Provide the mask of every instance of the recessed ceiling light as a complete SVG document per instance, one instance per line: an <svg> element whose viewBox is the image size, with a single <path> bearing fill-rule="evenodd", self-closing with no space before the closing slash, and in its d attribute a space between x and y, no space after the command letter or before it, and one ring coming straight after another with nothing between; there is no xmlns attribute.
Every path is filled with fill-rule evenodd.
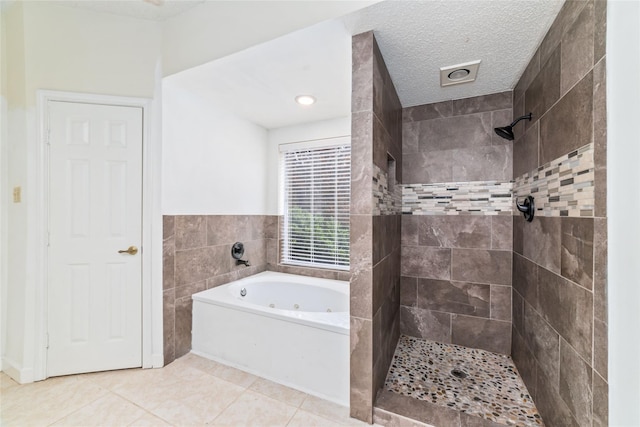
<svg viewBox="0 0 640 427"><path fill-rule="evenodd" d="M296 96L295 101L299 104L304 106L308 106L313 104L316 102L316 98L310 95L298 95L300 96Z"/></svg>
<svg viewBox="0 0 640 427"><path fill-rule="evenodd" d="M440 68L440 78L441 86L444 87L457 84L471 82L475 81L481 60L474 61L450 66Z"/></svg>

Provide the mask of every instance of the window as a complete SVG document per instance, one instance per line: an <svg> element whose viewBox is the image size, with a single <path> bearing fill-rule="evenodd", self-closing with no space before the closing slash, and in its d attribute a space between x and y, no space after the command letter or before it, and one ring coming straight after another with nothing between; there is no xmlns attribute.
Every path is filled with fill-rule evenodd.
<svg viewBox="0 0 640 427"><path fill-rule="evenodd" d="M323 141L312 145L306 143L282 145L282 172L284 197L283 240L281 259L282 264L349 270L349 224L350 202L350 146L348 137Z"/></svg>

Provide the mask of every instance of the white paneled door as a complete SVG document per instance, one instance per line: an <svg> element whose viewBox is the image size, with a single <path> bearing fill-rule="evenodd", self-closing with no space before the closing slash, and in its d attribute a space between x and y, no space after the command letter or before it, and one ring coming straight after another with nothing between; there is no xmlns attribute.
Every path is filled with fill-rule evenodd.
<svg viewBox="0 0 640 427"><path fill-rule="evenodd" d="M49 101L49 233L48 266L48 331L47 376L54 376L142 366L142 267L140 249L142 234L142 108L81 103Z"/></svg>

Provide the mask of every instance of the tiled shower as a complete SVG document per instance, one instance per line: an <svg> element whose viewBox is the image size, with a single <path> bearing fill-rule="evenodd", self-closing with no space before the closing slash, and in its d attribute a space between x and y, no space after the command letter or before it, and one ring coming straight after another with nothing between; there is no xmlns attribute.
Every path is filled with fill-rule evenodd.
<svg viewBox="0 0 640 427"><path fill-rule="evenodd" d="M351 416L368 421L395 422L385 401L383 412L374 408L384 394L380 392L386 369L398 360L388 358L398 334L510 355L547 426L607 425L606 250L606 181L605 42L606 1L567 1L513 91L400 109L382 56L371 32L353 37L352 131L353 163L352 188L352 327ZM529 223L499 200L501 196L520 200L532 193L538 202L535 219ZM512 143L497 136L492 129L531 111L534 119L515 126L516 138ZM401 244L399 299L396 291L398 266L373 255L382 246L392 253L399 236ZM446 425L482 425L464 415L447 420ZM442 420L437 413L424 409L422 422ZM402 403L396 403L398 413L408 415ZM397 214L402 213L401 227L395 227ZM399 146L396 128L402 127Z"/></svg>
<svg viewBox="0 0 640 427"><path fill-rule="evenodd" d="M393 411L375 409L401 335L403 340L422 339L426 348L440 342L511 356L528 392L547 426L607 425L606 173L605 42L606 1L567 1L513 91L402 108L372 31L353 37L352 111L351 274L279 266L278 216L167 216L164 220L164 299L165 363L190 350L191 294L265 269L351 280L351 416L366 421L394 422ZM514 211L512 200L532 193L538 203L535 219L530 224ZM492 129L531 111L534 118L514 127L516 139L512 142L499 138ZM234 267L228 254L232 242L244 240L252 267ZM462 413L440 425L495 425ZM442 420L432 409L421 411L424 422Z"/></svg>

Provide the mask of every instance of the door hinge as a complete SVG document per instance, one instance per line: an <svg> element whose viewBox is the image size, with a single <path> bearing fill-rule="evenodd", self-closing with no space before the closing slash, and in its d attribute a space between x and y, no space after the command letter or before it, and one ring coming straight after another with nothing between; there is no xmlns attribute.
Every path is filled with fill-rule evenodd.
<svg viewBox="0 0 640 427"><path fill-rule="evenodd" d="M46 333L45 340L45 348L48 349L49 349L49 335L50 334Z"/></svg>
<svg viewBox="0 0 640 427"><path fill-rule="evenodd" d="M45 140L45 144L48 145L50 145L50 138L51 130L49 127L46 132Z"/></svg>
<svg viewBox="0 0 640 427"><path fill-rule="evenodd" d="M50 232L47 232L46 235L46 246L49 247L50 247Z"/></svg>

